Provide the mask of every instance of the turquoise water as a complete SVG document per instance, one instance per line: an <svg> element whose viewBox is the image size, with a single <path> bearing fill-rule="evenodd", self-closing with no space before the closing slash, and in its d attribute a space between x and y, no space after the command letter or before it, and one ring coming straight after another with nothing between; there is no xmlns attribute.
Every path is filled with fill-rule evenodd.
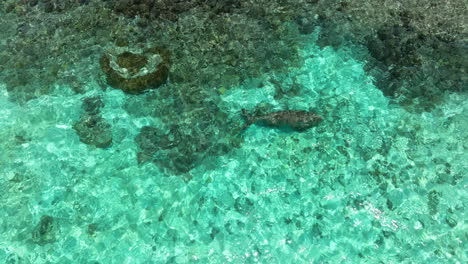
<svg viewBox="0 0 468 264"><path fill-rule="evenodd" d="M318 126L302 132L282 130L254 125L236 137L242 138L240 145L220 155L205 155L187 172L179 174L150 162L138 163L139 146L134 142L143 127L165 128L164 120L144 109L147 98L160 99L157 89L146 95L129 95L113 88L101 89L97 82L88 81L86 92L79 94L66 85L56 85L51 93L20 103L10 100L11 92L0 82L0 205L0 262L5 263L466 263L466 216L468 156L468 95L464 93L446 93L433 110L419 113L409 112L383 95L364 69L365 61L359 61L360 47L351 45L340 48L318 47L313 37L299 48L299 56L303 62L299 67L290 67L287 72L265 73L230 87L211 87L220 93L215 103L230 125L244 123L239 111L261 107L274 111L287 109L312 110L325 119ZM82 100L92 97L102 97L101 115L109 125L113 143L105 149L83 143L73 127L83 113ZM278 83L284 94L277 98Z"/></svg>

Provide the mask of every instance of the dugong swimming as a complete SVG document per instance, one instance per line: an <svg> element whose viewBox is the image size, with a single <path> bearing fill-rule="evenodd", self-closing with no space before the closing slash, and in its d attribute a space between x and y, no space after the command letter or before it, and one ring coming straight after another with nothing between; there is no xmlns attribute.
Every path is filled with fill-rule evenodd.
<svg viewBox="0 0 468 264"><path fill-rule="evenodd" d="M241 129L242 132L251 125L255 123L259 125L275 127L281 128L282 127L288 127L298 131L303 131L307 129L315 126L322 121L322 117L314 113L309 111L299 110L291 110L277 111L265 114L257 115L253 114L249 114L246 109L242 109L242 115L246 118L246 122Z"/></svg>

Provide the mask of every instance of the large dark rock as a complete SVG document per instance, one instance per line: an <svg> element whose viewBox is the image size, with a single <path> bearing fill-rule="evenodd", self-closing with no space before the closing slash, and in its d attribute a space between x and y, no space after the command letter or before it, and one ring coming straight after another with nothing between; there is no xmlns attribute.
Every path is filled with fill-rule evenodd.
<svg viewBox="0 0 468 264"><path fill-rule="evenodd" d="M149 89L154 89L158 87L166 81L169 73L169 52L165 49L158 47L155 47L145 50L140 54L128 51L117 54L106 54L102 56L100 62L101 68L106 75L108 84L113 87L130 94L139 94L144 92Z"/></svg>

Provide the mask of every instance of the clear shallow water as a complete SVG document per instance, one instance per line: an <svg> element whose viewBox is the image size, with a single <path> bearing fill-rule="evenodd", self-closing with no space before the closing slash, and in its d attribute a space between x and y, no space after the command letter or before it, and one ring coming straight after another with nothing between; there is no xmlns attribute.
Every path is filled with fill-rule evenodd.
<svg viewBox="0 0 468 264"><path fill-rule="evenodd" d="M137 117L128 113L123 105L131 97L115 89L93 89L85 94L74 94L65 86L56 88L56 92L29 101L22 105L10 102L5 87L1 87L0 106L0 171L1 175L0 214L0 260L10 263L370 263L463 263L466 259L466 227L465 223L468 119L468 101L465 94L448 94L433 111L419 114L407 112L399 106L390 103L363 70L364 63L353 58L353 48L322 49L311 43L302 47L301 56L306 61L301 68L291 68L288 73L262 76L222 92L219 108L233 120L242 122L239 112L242 108L252 109L259 104L268 104L275 109L312 109L325 118L320 125L305 132L289 132L256 126L250 127L243 135L245 140L239 148L219 157L206 157L191 173L191 180L165 173L152 164L137 165L135 138L143 126L162 126L162 121L150 116ZM102 95L104 105L101 114L112 126L113 144L107 149L94 148L81 143L73 127L82 112L81 103L84 97ZM286 89L296 89L280 100L273 98L278 81Z"/></svg>

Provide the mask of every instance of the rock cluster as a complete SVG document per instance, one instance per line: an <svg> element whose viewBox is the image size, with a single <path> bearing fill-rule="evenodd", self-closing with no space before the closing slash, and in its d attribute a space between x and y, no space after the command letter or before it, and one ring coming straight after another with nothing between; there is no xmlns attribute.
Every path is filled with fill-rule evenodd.
<svg viewBox="0 0 468 264"><path fill-rule="evenodd" d="M108 84L113 87L130 94L139 94L148 89L153 89L158 87L166 81L169 71L169 52L163 48L157 47L153 47L140 52L131 51L127 48L116 48L115 52L111 52L102 56L100 61L101 69L106 75Z"/></svg>
<svg viewBox="0 0 468 264"><path fill-rule="evenodd" d="M100 110L104 105L99 97L92 97L85 99L82 106L85 111L81 116L79 120L75 123L73 127L79 137L81 142L90 145L100 148L105 148L110 146L112 142L112 135L111 126L100 114Z"/></svg>

